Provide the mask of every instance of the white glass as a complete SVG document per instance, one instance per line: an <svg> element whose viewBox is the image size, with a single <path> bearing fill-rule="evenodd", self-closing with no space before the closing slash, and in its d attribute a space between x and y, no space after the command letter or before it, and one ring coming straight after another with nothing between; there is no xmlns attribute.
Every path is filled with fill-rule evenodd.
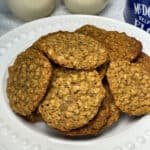
<svg viewBox="0 0 150 150"><path fill-rule="evenodd" d="M65 5L66 5L70 12L80 14L90 14L92 15L97 14L103 10L106 6L109 0L64 0Z"/></svg>
<svg viewBox="0 0 150 150"><path fill-rule="evenodd" d="M52 12L55 7L56 0L7 0L8 5L11 11L18 17L26 21L30 21L36 19L47 16Z"/></svg>

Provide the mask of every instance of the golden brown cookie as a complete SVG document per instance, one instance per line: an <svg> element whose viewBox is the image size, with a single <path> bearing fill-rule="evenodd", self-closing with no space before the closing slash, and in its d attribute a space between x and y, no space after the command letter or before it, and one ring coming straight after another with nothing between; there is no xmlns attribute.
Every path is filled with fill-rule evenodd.
<svg viewBox="0 0 150 150"><path fill-rule="evenodd" d="M104 43L106 37L108 33L109 32L105 30L92 25L85 25L83 26L75 31L75 32L84 34L92 37L99 41L99 42Z"/></svg>
<svg viewBox="0 0 150 150"><path fill-rule="evenodd" d="M112 62L109 67L107 71L107 78L109 83L110 89L115 101L116 106L120 108L121 111L126 113L130 115L138 116L150 113L150 76L148 72L146 71L145 70L142 65L132 63L125 61L120 61L116 62Z"/></svg>
<svg viewBox="0 0 150 150"><path fill-rule="evenodd" d="M52 68L50 63L48 59L41 53L36 50L29 48L29 49L25 51L18 55L14 63L9 69L9 76L7 82L7 93L9 100L10 105L13 111L21 115L26 116L30 115L36 108L44 96L48 86L52 71Z"/></svg>
<svg viewBox="0 0 150 150"><path fill-rule="evenodd" d="M76 32L84 34L92 37L99 41L99 42L105 46L108 53L111 61L122 60L126 60L130 61L134 59L138 56L142 49L142 45L141 42L132 37L130 37L125 33L120 33L116 31L107 31L103 29L95 27L95 26L90 25L86 25L76 30Z"/></svg>
<svg viewBox="0 0 150 150"><path fill-rule="evenodd" d="M107 120L107 123L105 124L103 130L105 127L105 129L111 126L118 121L120 116L120 112L118 108L116 106L113 101L110 101L109 103L109 107L110 115Z"/></svg>
<svg viewBox="0 0 150 150"><path fill-rule="evenodd" d="M64 132L58 131L62 134L68 136L76 137L85 136L95 136L99 134L105 130L103 129L106 129L111 126L118 121L120 115L119 110L115 105L111 98L111 97L108 93L107 95L104 99L103 104L99 109L98 113L97 114L88 124L81 128L72 130L67 132Z"/></svg>
<svg viewBox="0 0 150 150"><path fill-rule="evenodd" d="M142 45L141 42L132 37L129 36L125 33L120 33L116 31L109 31L109 35L108 33L107 36L105 40L105 45L107 48L109 55L111 61L122 60L132 61L134 59L139 55L142 49Z"/></svg>
<svg viewBox="0 0 150 150"><path fill-rule="evenodd" d="M100 107L98 112L96 116L85 126L81 128L72 130L67 132L63 132L59 131L60 133L65 135L68 136L76 137L83 136L94 136L100 133L104 126L107 122L107 120L110 114L109 109L109 105L107 99L104 99L102 106Z"/></svg>
<svg viewBox="0 0 150 150"><path fill-rule="evenodd" d="M117 107L114 102L114 99L112 95L107 82L105 82L104 85L106 92L106 98L108 101L109 108L110 114L107 120L107 122L104 126L103 129L105 129L111 126L118 121L118 120L120 116L120 111Z"/></svg>
<svg viewBox="0 0 150 150"><path fill-rule="evenodd" d="M45 120L48 124L50 126L59 130L63 131L67 131L81 127L85 125L96 115L104 97L105 97L105 90L102 85L101 80L97 71L83 71L71 70L63 68L57 68L55 69L54 70L53 77L51 83L51 87L44 101L40 106L39 108L39 112L41 113L43 120Z"/></svg>
<svg viewBox="0 0 150 150"><path fill-rule="evenodd" d="M64 32L60 31L52 34L48 34L48 35L43 37L33 44L33 47L42 51L52 60L57 64L64 67L71 68L88 70L90 69L94 69L103 64L107 61L108 57L107 58L107 53L105 49L98 41L88 36L82 34L70 32Z"/></svg>
<svg viewBox="0 0 150 150"><path fill-rule="evenodd" d="M149 56L143 52L142 51L138 57L135 62L144 66L147 71L150 72L150 56Z"/></svg>
<svg viewBox="0 0 150 150"><path fill-rule="evenodd" d="M61 133L67 136L79 137L80 136L88 136L92 135L90 136L96 135L101 132L101 131L107 122L109 117L110 117L110 111L109 113L110 109L109 105L110 100L108 98L108 96L104 98L102 106L100 107L98 112L96 116L86 125L83 127L76 129L70 131L62 132L58 130ZM98 69L101 80L104 78L106 72L107 64L102 65L99 69Z"/></svg>

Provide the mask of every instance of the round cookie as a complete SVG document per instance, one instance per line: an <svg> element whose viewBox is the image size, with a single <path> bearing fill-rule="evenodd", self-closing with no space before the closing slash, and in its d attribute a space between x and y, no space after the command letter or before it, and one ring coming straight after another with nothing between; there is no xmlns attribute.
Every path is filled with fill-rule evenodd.
<svg viewBox="0 0 150 150"><path fill-rule="evenodd" d="M139 64L143 65L148 72L150 72L150 57L146 54L143 52L142 51L138 57L135 62L138 64Z"/></svg>
<svg viewBox="0 0 150 150"><path fill-rule="evenodd" d="M106 37L108 33L109 32L103 29L95 27L97 26L89 25L85 25L83 26L75 31L75 32L87 35L92 37L99 41L100 43L104 43Z"/></svg>
<svg viewBox="0 0 150 150"><path fill-rule="evenodd" d="M106 96L103 101L103 105L99 108L99 110L97 114L88 124L81 128L72 130L67 132L59 132L67 136L77 137L82 136L94 136L100 133L105 129L109 127L113 124L118 121L120 115L119 110L115 105L113 101L113 98L109 90L109 88L107 84L105 82L104 86L106 90Z"/></svg>
<svg viewBox="0 0 150 150"><path fill-rule="evenodd" d="M65 135L74 137L85 136L94 136L100 133L104 126L107 122L107 120L110 114L109 109L109 105L107 99L104 99L102 106L100 107L98 112L96 116L85 126L81 128L72 130L67 132L62 132L58 131L61 133Z"/></svg>
<svg viewBox="0 0 150 150"><path fill-rule="evenodd" d="M79 128L87 124L97 113L102 101L105 96L105 90L102 85L101 80L97 71L89 71L71 70L63 68L56 68L53 72L53 77L51 83L51 87L45 99L39 108L39 112L41 113L43 120L45 120L48 124L48 125L61 131L68 131L74 129Z"/></svg>
<svg viewBox="0 0 150 150"><path fill-rule="evenodd" d="M42 51L53 61L57 64L64 67L77 69L81 69L85 70L94 69L103 64L107 61L108 57L107 58L107 53L105 49L98 41L88 36L82 34L70 32L64 32L60 31L52 34L48 34L48 35L43 37L33 44L33 47Z"/></svg>
<svg viewBox="0 0 150 150"><path fill-rule="evenodd" d="M106 97L104 98L102 106L100 107L98 112L96 116L86 125L80 128L76 129L70 131L62 132L58 130L61 133L67 136L72 136L74 137L96 135L102 131L100 130L104 128L102 127L107 123L108 119L110 116L109 110L111 109L109 107L110 103L109 105L110 99L109 101L108 96L104 96ZM102 65L99 69L98 67L98 72L101 79L101 81L104 77L106 72L107 64Z"/></svg>
<svg viewBox="0 0 150 150"><path fill-rule="evenodd" d="M142 45L141 42L132 37L130 37L125 33L120 33L116 31L109 31L105 40L105 45L108 51L110 59L110 61L123 60L131 61L135 59L140 53L142 49Z"/></svg>
<svg viewBox="0 0 150 150"><path fill-rule="evenodd" d="M7 82L7 93L9 100L10 105L13 111L21 115L26 116L30 115L36 108L43 98L46 92L48 86L52 71L52 68L50 63L48 59L41 53L36 50L30 48L18 55L13 65L9 68L8 73L9 71L9 76Z"/></svg>
<svg viewBox="0 0 150 150"><path fill-rule="evenodd" d="M116 106L123 112L124 112L130 115L138 116L150 113L150 77L148 72L146 71L145 70L142 65L132 63L125 61L119 61L115 62L112 62L109 67L107 73L107 77L112 95L113 95Z"/></svg>
<svg viewBox="0 0 150 150"><path fill-rule="evenodd" d="M142 49L142 45L141 42L132 37L127 36L126 33L120 33L116 31L107 31L103 29L95 27L95 26L90 25L86 25L76 30L77 33L81 33L92 37L99 41L99 42L105 46L108 53L111 61L122 60L126 60L130 61L134 59L138 56Z"/></svg>

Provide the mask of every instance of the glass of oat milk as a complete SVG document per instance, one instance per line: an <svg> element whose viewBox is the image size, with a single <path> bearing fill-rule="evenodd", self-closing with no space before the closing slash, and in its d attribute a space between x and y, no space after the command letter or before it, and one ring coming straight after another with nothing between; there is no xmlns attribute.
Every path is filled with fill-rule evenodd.
<svg viewBox="0 0 150 150"><path fill-rule="evenodd" d="M126 0L126 6L124 10L124 15L125 21L136 26L137 27L138 27L144 30L149 33L150 33L150 0Z"/></svg>

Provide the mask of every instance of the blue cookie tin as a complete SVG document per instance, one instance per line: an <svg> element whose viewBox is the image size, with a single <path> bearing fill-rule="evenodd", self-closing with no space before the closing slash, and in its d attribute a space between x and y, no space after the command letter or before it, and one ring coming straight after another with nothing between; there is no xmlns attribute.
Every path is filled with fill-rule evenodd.
<svg viewBox="0 0 150 150"><path fill-rule="evenodd" d="M149 33L150 33L150 0L126 0L126 5L124 11L124 17L125 21L136 26L137 27L138 27L144 30Z"/></svg>

